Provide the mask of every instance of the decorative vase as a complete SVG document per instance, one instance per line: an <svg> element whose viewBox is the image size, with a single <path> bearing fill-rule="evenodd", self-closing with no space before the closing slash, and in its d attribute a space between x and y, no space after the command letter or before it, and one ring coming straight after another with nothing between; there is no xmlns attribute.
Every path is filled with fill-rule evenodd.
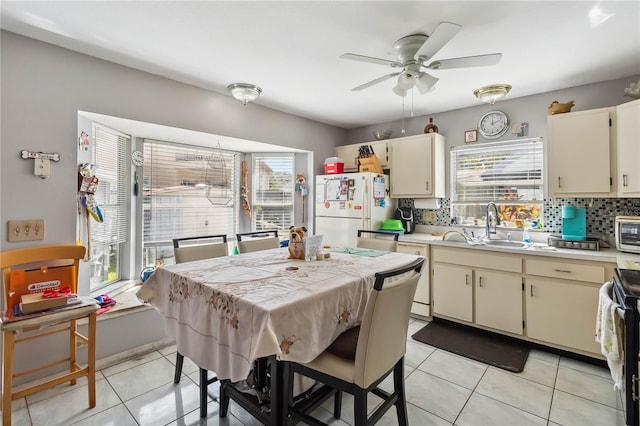
<svg viewBox="0 0 640 426"><path fill-rule="evenodd" d="M431 118L429 119L429 123L424 129L424 133L438 133L438 126L433 123L433 118Z"/></svg>

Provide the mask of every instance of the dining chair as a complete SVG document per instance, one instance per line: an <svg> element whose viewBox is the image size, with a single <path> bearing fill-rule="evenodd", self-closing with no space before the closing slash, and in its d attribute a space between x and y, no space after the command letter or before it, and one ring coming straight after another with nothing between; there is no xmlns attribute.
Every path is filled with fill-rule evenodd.
<svg viewBox="0 0 640 426"><path fill-rule="evenodd" d="M284 415L291 423L298 421L313 425L325 424L310 416L310 412L326 399L334 395L334 416L340 419L342 391L354 395L354 425L375 424L391 406L395 406L399 425L407 425L407 415L404 385L404 359L410 310L424 260L421 256L409 265L375 274L375 283L365 308L361 324L342 333L324 352L308 363L289 362L285 369L286 381L283 390L287 402ZM306 399L295 403L291 390L295 372L325 384ZM370 391L384 400L371 416L367 417L367 396ZM379 384L393 372L393 392L389 393L379 388Z"/></svg>
<svg viewBox="0 0 640 426"><path fill-rule="evenodd" d="M229 254L226 234L213 235L193 237L173 238L174 255L176 263L180 263L210 258L225 256Z"/></svg>
<svg viewBox="0 0 640 426"><path fill-rule="evenodd" d="M228 256L228 251L227 238L226 234L219 234L217 235L179 238L173 239L174 253L176 263L181 263L217 257ZM208 379L208 370L203 368L199 368L200 398L200 417L206 417L207 391L207 387L219 379L215 376ZM177 350L176 357L176 362L174 374L174 383L179 383L181 378L184 360L184 356ZM212 240L220 240L222 242L201 244L204 241L210 241Z"/></svg>
<svg viewBox="0 0 640 426"><path fill-rule="evenodd" d="M3 367L2 409L4 426L11 425L11 411L12 401L54 386L67 382L74 386L78 378L86 375L88 382L88 396L89 408L96 407L95 376L96 331L96 314L100 306L89 298L79 303L74 308L62 306L52 310L23 315L24 320L13 314L15 304L20 304L20 295L29 293L29 288L38 284L43 287L56 281L59 289L68 286L70 293L77 294L78 273L80 260L84 258L86 250L82 245L49 245L3 251L0 255L0 267L2 271L3 301L2 306L3 320L0 326L3 337L2 359ZM18 344L28 342L33 346L40 342L41 346L30 351L54 352L51 339L53 335L64 335L69 338L65 345L68 349L68 357L52 361L46 356L38 365L27 370L15 371L16 348ZM14 388L13 379L67 364L65 370L29 385ZM78 362L77 347L84 343L87 347L87 361L84 367ZM77 321L87 319L87 331L84 335L78 331ZM25 350L26 346L21 346L21 350Z"/></svg>
<svg viewBox="0 0 640 426"><path fill-rule="evenodd" d="M357 232L356 247L377 250L391 251L395 252L397 249L397 243L399 236L399 234L395 232L367 230L358 230Z"/></svg>
<svg viewBox="0 0 640 426"><path fill-rule="evenodd" d="M241 233L236 234L238 250L240 254L251 252L276 248L280 247L280 242L278 236L278 232L277 228L272 230Z"/></svg>

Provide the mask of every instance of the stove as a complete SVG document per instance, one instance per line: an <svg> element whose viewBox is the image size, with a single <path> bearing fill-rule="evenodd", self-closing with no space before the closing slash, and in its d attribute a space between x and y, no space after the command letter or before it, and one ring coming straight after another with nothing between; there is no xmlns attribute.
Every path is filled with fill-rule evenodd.
<svg viewBox="0 0 640 426"><path fill-rule="evenodd" d="M552 247L563 248L567 248L587 250L598 251L600 250L600 240L597 238L587 238L583 240L578 240L564 239L560 236L548 236L548 245Z"/></svg>

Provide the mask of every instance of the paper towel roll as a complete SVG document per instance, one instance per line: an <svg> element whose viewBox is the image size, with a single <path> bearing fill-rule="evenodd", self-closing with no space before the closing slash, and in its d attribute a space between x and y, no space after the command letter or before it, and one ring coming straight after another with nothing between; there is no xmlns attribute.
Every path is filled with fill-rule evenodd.
<svg viewBox="0 0 640 426"><path fill-rule="evenodd" d="M440 199L436 198L430 198L428 199L414 199L414 208L419 209L425 209L436 210L440 208Z"/></svg>

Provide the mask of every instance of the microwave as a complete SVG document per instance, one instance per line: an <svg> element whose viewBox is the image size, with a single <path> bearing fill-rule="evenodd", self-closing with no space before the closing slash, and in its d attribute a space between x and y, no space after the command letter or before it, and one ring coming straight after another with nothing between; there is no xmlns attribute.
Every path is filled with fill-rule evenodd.
<svg viewBox="0 0 640 426"><path fill-rule="evenodd" d="M620 251L632 253L640 253L640 216L617 216L615 220L615 232L616 248Z"/></svg>

